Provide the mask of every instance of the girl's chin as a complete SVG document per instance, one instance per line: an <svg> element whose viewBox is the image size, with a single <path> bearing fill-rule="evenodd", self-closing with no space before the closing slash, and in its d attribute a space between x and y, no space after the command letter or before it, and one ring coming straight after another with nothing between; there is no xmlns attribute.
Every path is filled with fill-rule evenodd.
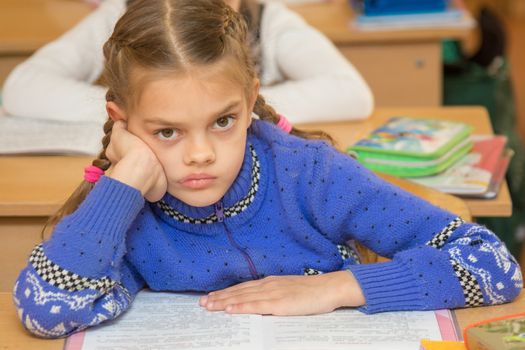
<svg viewBox="0 0 525 350"><path fill-rule="evenodd" d="M194 207L206 207L214 204L218 202L224 195L216 196L209 194L205 195L204 193L194 194L187 194L182 196L178 193L168 191L169 194L174 197L188 205Z"/></svg>

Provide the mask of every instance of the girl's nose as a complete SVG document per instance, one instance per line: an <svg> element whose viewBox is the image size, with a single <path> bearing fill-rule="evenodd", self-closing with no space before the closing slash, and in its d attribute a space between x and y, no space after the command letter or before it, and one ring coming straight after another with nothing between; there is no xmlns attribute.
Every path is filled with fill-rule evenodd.
<svg viewBox="0 0 525 350"><path fill-rule="evenodd" d="M212 163L215 161L215 154L213 146L207 140L202 138L191 140L188 143L184 157L184 161L189 165L204 165Z"/></svg>

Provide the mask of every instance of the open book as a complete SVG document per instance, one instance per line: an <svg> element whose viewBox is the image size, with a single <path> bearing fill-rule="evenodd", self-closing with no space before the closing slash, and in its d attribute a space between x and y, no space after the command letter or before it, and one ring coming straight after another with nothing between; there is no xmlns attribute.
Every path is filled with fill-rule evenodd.
<svg viewBox="0 0 525 350"><path fill-rule="evenodd" d="M457 340L457 335L452 316L449 310L418 312L396 312L368 315L352 309L342 309L328 314L312 316L291 316L285 317L250 315L229 315L222 312L209 312L198 305L198 295L192 294L158 293L143 290L137 296L130 309L116 320L74 335L67 339L65 350L121 349L195 349L204 350L239 349L260 350L267 349L278 350L298 350L349 349L372 350L384 349L395 350L419 350L421 339L446 340Z"/></svg>
<svg viewBox="0 0 525 350"><path fill-rule="evenodd" d="M100 151L101 147L101 140L103 136L103 129L101 123L91 122L71 122L49 121L20 117L9 116L0 110L0 154L71 154L94 155Z"/></svg>

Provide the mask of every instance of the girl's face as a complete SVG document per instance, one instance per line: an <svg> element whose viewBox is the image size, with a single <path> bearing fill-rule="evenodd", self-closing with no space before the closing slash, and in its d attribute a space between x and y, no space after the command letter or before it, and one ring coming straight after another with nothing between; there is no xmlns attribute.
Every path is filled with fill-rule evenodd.
<svg viewBox="0 0 525 350"><path fill-rule="evenodd" d="M230 187L236 178L243 162L248 128L251 123L251 115L258 92L258 81L254 82L251 96L246 96L242 87L227 78L225 73L209 69L200 69L183 76L161 78L146 84L137 104L127 117L129 131L140 138L153 150L163 167L168 181L168 192L180 200L192 206L202 207L210 205L220 200Z"/></svg>

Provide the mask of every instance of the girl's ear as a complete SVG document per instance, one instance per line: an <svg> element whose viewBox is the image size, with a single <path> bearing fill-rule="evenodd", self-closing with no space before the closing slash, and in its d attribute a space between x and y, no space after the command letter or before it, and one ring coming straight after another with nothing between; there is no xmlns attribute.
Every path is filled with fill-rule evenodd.
<svg viewBox="0 0 525 350"><path fill-rule="evenodd" d="M110 102L106 102L106 110L108 114L109 117L114 121L127 121L127 116L123 110L114 102L112 101L108 101Z"/></svg>

